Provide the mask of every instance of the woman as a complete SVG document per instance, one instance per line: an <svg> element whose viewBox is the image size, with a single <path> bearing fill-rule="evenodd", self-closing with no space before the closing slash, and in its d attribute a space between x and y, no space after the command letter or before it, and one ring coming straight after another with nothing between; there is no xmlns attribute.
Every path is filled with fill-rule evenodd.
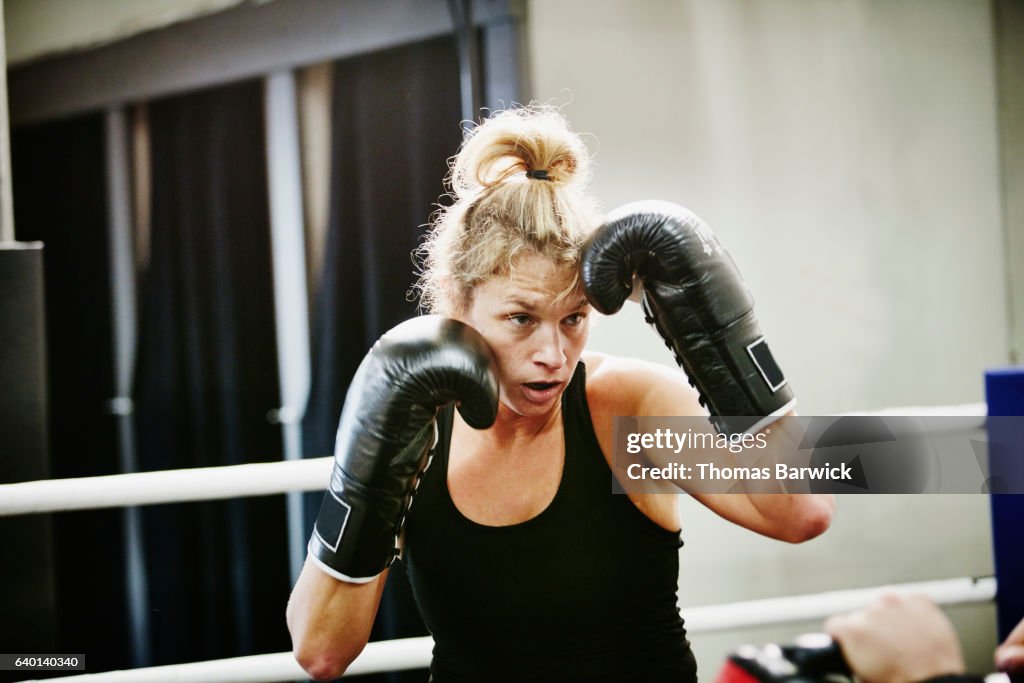
<svg viewBox="0 0 1024 683"><path fill-rule="evenodd" d="M421 481L405 525L404 554L416 599L436 642L431 672L435 682L521 680L695 681L696 668L676 605L680 522L676 496L612 493L613 417L625 415L707 415L684 374L655 364L585 352L593 310L579 278L582 270L590 297L600 299L601 258L616 250L592 241L581 265L581 250L597 222L585 187L588 159L584 145L554 109L534 107L501 112L475 129L456 157L450 177L455 203L435 217L419 288L425 309L463 324L420 321L370 353L349 397L387 394L386 404L346 408L346 415L376 416L421 409L428 417L399 423L392 416L370 428L361 418L343 418L339 438L339 463L310 547L311 555L289 602L288 621L299 662L315 678L337 677L365 646L388 571L363 561L367 535L385 543L387 522L377 532L363 533L380 512L379 493L415 479L424 462L418 455L433 442L431 410L453 396L461 400L458 413L449 407L438 412L435 456ZM699 500L721 516L759 533L796 543L827 529L835 505L829 495L695 494ZM679 322L671 320L674 291L660 291L651 279L651 316L684 356ZM445 390L422 384L398 397L388 387L430 365L432 382L442 364ZM497 383L495 415L485 411L491 376ZM406 505L387 506L401 528ZM702 368L688 366L691 378L703 378ZM375 471L353 482L352 471Z"/></svg>

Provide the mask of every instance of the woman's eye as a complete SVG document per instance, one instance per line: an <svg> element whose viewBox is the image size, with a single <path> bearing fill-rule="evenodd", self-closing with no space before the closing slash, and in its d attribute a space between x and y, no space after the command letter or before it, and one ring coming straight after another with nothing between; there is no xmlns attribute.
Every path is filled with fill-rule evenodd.
<svg viewBox="0 0 1024 683"><path fill-rule="evenodd" d="M509 321L518 326L524 326L530 323L531 321L529 316L525 314L512 314L508 316Z"/></svg>
<svg viewBox="0 0 1024 683"><path fill-rule="evenodd" d="M566 323L573 326L581 324L586 316L586 314L582 312L578 312L570 315L565 318Z"/></svg>

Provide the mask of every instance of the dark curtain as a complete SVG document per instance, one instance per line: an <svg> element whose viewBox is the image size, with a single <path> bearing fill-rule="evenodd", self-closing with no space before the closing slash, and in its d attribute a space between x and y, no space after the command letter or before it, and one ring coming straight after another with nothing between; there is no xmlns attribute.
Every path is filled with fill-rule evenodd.
<svg viewBox="0 0 1024 683"><path fill-rule="evenodd" d="M313 382L308 411L303 424L305 454L310 458L331 454L344 396L356 368L374 341L385 331L417 313L416 304L407 297L413 281L412 253L443 188L448 159L460 145L459 70L455 39L450 36L335 63L332 133L332 188L326 256L313 317ZM426 635L400 562L392 569L371 640ZM379 681L426 681L425 671L372 676ZM311 529L322 495L307 495L307 527Z"/></svg>
<svg viewBox="0 0 1024 683"><path fill-rule="evenodd" d="M267 421L268 412L280 404L275 341L262 96L261 83L253 81L156 101L150 104L152 151L152 233L150 262L141 297L141 322L136 387L138 457L143 471L281 460L281 430ZM283 617L289 591L284 500L282 496L147 507L143 510L154 664L211 659L291 649Z"/></svg>
<svg viewBox="0 0 1024 683"><path fill-rule="evenodd" d="M44 241L45 295L48 373L50 477L58 478L116 474L119 470L115 420L105 408L113 393L112 331L108 257L104 118L98 113L59 121L15 129L12 135L12 166L16 237L19 241ZM34 596L55 605L57 641L49 652L88 653L88 666L93 670L131 667L124 585L122 512L118 509L70 512L53 515L53 554L56 596ZM29 518L12 518L29 525L35 522ZM4 561L30 562L32 558L8 559Z"/></svg>

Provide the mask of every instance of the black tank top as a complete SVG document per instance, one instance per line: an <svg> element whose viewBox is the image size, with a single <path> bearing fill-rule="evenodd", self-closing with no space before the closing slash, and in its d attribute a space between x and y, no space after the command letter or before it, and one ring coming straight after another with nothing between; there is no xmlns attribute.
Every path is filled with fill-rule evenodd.
<svg viewBox="0 0 1024 683"><path fill-rule="evenodd" d="M407 519L404 556L416 601L435 642L431 672L435 683L523 681L629 681L686 683L696 681L696 666L677 606L679 533L663 529L640 512L625 494L612 494L612 475L594 433L585 392L585 368L581 362L562 398L565 458L559 489L545 511L522 523L497 527L480 525L464 517L455 506L446 487L453 409L441 412L435 458L425 475Z"/></svg>

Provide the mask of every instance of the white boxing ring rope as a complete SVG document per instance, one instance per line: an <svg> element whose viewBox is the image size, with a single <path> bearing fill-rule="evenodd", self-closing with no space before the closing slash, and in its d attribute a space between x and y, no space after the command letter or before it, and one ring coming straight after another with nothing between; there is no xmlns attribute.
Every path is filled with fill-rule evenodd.
<svg viewBox="0 0 1024 683"><path fill-rule="evenodd" d="M0 516L61 511L208 500L279 494L294 491L322 491L330 478L333 457L322 457L302 460L148 472L89 477L46 480L0 485Z"/></svg>
<svg viewBox="0 0 1024 683"><path fill-rule="evenodd" d="M989 602L995 598L996 582L993 576L977 579L963 578L828 592L789 597L765 599L687 608L684 613L688 634L730 630L745 627L818 620L839 612L849 611L866 605L886 592L923 593L942 605ZM71 681L78 683L272 683L280 681L303 680L307 678L290 652L279 653L103 673L50 678L44 682ZM433 642L429 637L370 642L346 672L345 676L429 667Z"/></svg>
<svg viewBox="0 0 1024 683"><path fill-rule="evenodd" d="M324 491L325 482L329 481L332 457L321 457L301 460L149 472L90 477L47 480L0 485L0 516L84 509L91 509L280 494L295 491ZM959 416L977 416L979 429L984 425L985 404L965 404L952 406L900 408L869 412L846 413L850 415Z"/></svg>
<svg viewBox="0 0 1024 683"><path fill-rule="evenodd" d="M0 516L281 494L289 491L321 491L329 478L333 457L303 460L40 481L0 485ZM866 605L887 591L924 593L941 605L992 602L996 593L995 577L953 579L686 608L685 615L688 633L700 633L764 625L816 620ZM80 683L262 683L308 679L290 652L46 679L45 681L74 681ZM425 667L429 665L433 643L430 636L369 643L348 670L345 676ZM978 429L984 426L985 404L968 404L956 406L903 408L850 414L928 416L937 415L978 416Z"/></svg>

